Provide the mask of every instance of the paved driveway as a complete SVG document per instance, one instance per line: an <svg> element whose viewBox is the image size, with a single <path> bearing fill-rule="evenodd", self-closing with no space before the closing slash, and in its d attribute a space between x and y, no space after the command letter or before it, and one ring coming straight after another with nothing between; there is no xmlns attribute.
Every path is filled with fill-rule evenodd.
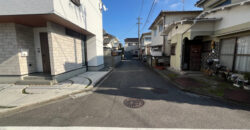
<svg viewBox="0 0 250 130"><path fill-rule="evenodd" d="M150 128L154 127L161 128L161 127L168 128L250 128L250 109L223 103L208 98L186 93L179 90L172 85L167 81L152 71L145 67L137 61L127 60L122 63L119 67L115 69L111 76L102 83L97 91L89 95L73 99L69 98L50 104L0 119L0 126L10 126L8 125L21 126L88 126L111 127L143 127ZM145 103L143 107L135 109L128 108L123 103L126 98L136 98L143 99ZM161 88L156 91L152 91L152 88Z"/></svg>

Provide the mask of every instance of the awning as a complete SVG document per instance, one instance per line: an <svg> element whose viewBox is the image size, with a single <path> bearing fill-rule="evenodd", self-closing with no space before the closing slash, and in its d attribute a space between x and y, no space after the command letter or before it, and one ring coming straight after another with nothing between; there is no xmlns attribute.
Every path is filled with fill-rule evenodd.
<svg viewBox="0 0 250 130"><path fill-rule="evenodd" d="M175 27L180 24L190 24L191 28L188 30L191 30L191 34L189 38L192 39L197 36L204 36L213 34L214 32L213 24L217 21L222 20L222 18L200 18L198 19L187 19L175 22L166 27L164 31L163 31L161 35L165 36L168 35L171 30ZM184 31L182 32L178 32L180 33L184 33Z"/></svg>

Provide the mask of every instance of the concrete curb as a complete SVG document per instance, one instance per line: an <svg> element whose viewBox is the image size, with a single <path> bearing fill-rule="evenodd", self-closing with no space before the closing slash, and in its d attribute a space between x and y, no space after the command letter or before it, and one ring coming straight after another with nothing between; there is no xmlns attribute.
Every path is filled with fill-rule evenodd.
<svg viewBox="0 0 250 130"><path fill-rule="evenodd" d="M250 104L243 103L234 101L233 100L229 100L225 98L219 97L212 95L201 93L189 90L186 89L174 81L173 81L167 76L163 73L158 70L157 70L154 68L152 68L146 65L147 67L155 72L161 76L165 79L169 81L172 84L181 90L185 92L186 92L199 95L212 99L218 101L231 104L237 105L245 107L248 107L250 110Z"/></svg>
<svg viewBox="0 0 250 130"><path fill-rule="evenodd" d="M41 106L41 105L45 104L58 100L66 98L70 96L71 95L73 95L85 92L95 91L98 88L95 88L95 86L102 82L106 77L107 79L107 76L111 74L112 71L113 73L113 69L111 69L108 73L104 75L101 79L97 80L97 82L93 83L91 79L87 78L85 78L89 80L89 84L86 86L84 90L80 90L70 93L69 93L62 95L46 100L34 103L28 104L29 105L25 105L18 107L12 108L8 110L1 112L0 113L0 117L8 116L9 115L13 113L17 113L20 112L25 109L29 107Z"/></svg>
<svg viewBox="0 0 250 130"><path fill-rule="evenodd" d="M93 85L94 87L98 86L101 82L108 78L114 70L113 68L106 74L104 75L106 76L104 76L95 83Z"/></svg>

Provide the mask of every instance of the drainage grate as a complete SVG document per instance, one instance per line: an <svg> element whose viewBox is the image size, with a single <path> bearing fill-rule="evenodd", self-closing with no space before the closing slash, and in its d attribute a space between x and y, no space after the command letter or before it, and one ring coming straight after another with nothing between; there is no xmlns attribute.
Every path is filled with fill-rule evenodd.
<svg viewBox="0 0 250 130"><path fill-rule="evenodd" d="M152 89L151 90L151 91L157 94L167 94L168 92L168 90L167 89L159 88L154 88Z"/></svg>
<svg viewBox="0 0 250 130"><path fill-rule="evenodd" d="M142 107L145 103L142 99L130 98L126 98L128 99L125 99L123 103L125 103L123 104L129 108L138 108Z"/></svg>

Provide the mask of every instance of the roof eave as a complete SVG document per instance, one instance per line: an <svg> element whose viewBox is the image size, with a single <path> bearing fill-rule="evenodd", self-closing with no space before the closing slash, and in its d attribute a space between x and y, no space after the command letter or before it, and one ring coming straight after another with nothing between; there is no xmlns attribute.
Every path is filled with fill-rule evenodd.
<svg viewBox="0 0 250 130"><path fill-rule="evenodd" d="M154 21L149 28L151 31L153 28L153 27L162 16L165 12L163 11L161 11Z"/></svg>
<svg viewBox="0 0 250 130"><path fill-rule="evenodd" d="M203 7L201 5L208 0L200 0L202 1L198 1L195 5L197 7Z"/></svg>

